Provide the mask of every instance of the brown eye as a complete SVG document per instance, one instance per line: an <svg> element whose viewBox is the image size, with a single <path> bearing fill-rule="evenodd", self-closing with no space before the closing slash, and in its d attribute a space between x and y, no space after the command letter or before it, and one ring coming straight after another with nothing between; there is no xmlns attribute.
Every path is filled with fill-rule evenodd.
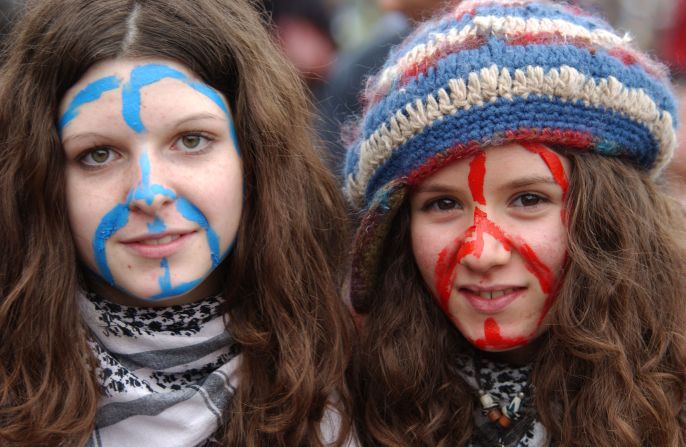
<svg viewBox="0 0 686 447"><path fill-rule="evenodd" d="M448 211L456 209L461 209L462 205L456 200L448 197L443 197L433 200L429 201L422 209L426 210L443 211Z"/></svg>
<svg viewBox="0 0 686 447"><path fill-rule="evenodd" d="M531 193L525 193L516 197L512 203L514 206L525 207L531 207L536 206L545 202L546 200L545 198L537 194Z"/></svg>
<svg viewBox="0 0 686 447"><path fill-rule="evenodd" d="M454 200L444 198L437 201L436 204L437 208L441 210L446 210L453 209L456 205Z"/></svg>

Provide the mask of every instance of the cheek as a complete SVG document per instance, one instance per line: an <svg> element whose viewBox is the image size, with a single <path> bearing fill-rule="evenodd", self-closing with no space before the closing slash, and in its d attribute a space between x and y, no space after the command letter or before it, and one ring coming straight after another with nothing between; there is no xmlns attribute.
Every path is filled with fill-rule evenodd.
<svg viewBox="0 0 686 447"><path fill-rule="evenodd" d="M526 239L528 244L542 263L546 265L558 281L559 276L567 256L567 240L566 231L562 223L557 222L547 228L537 232L531 232Z"/></svg>
<svg viewBox="0 0 686 447"><path fill-rule="evenodd" d="M433 237L420 225L412 224L411 231L412 247L414 259L423 278L432 291L434 288L435 264L442 247L440 243L440 237Z"/></svg>
<svg viewBox="0 0 686 447"><path fill-rule="evenodd" d="M229 163L218 165L216 170L205 176L205 181L195 189L197 196L196 204L204 211L209 222L219 233L224 245L230 243L235 237L242 212L244 197L244 186L242 169L240 161L234 159Z"/></svg>
<svg viewBox="0 0 686 447"><path fill-rule="evenodd" d="M82 246L86 241L89 245L92 236L101 218L106 213L105 207L112 202L101 194L93 194L91 190L87 186L82 184L77 180L72 179L68 176L66 181L65 194L65 199L71 231L77 241L77 245Z"/></svg>
<svg viewBox="0 0 686 447"><path fill-rule="evenodd" d="M446 290L450 288L450 284L455 266L456 252L460 245L462 238L455 238L455 234L460 234L456 228L439 228L429 225L413 225L411 233L412 237L412 248L415 261L426 285L440 306L445 307L447 297Z"/></svg>

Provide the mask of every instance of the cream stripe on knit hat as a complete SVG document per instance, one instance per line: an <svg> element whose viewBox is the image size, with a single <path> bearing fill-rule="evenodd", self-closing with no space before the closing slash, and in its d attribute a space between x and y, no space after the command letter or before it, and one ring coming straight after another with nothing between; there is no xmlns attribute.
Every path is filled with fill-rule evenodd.
<svg viewBox="0 0 686 447"><path fill-rule="evenodd" d="M531 33L546 34L563 34L567 40L578 39L585 41L590 45L597 45L608 50L613 49L622 50L628 55L635 58L649 70L656 70L657 66L640 53L629 46L630 39L628 35L620 37L604 29L589 30L581 26L560 19L534 18L487 16L483 17L475 17L472 24L461 29L452 28L446 33L439 33L433 34L427 43L418 45L398 60L396 64L383 70L379 77L375 88L381 91L385 91L410 67L430 59L454 46L463 44L482 35L489 33L507 39Z"/></svg>

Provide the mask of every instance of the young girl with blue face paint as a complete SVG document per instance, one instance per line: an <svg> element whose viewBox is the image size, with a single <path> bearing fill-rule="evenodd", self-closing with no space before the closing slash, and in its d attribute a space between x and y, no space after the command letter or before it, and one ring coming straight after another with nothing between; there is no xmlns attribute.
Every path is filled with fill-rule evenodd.
<svg viewBox="0 0 686 447"><path fill-rule="evenodd" d="M341 257L345 214L337 188L313 151L303 90L295 75L271 43L260 18L248 2L220 0L190 2L110 0L29 1L12 35L0 77L2 220L0 275L0 338L4 341L0 349L0 438L2 445L177 446L234 445L273 446L349 444L349 394L343 379L349 352L349 317L338 298L339 275L334 271Z"/></svg>
<svg viewBox="0 0 686 447"><path fill-rule="evenodd" d="M662 66L643 55L602 21L568 5L535 0L463 0L425 24L393 51L380 73L367 84L367 107L359 127L359 136L348 152L346 193L362 216L353 251L350 299L362 322L360 347L353 370L357 430L364 444L391 446L685 446L686 350L686 233L683 208L664 194L661 175L675 148L676 107Z"/></svg>

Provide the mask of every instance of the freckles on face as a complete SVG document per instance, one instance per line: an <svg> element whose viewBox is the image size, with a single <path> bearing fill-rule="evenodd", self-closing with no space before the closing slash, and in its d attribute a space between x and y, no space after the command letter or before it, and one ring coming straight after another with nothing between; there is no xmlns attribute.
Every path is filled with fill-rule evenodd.
<svg viewBox="0 0 686 447"><path fill-rule="evenodd" d="M417 187L411 198L411 233L414 255L421 274L439 305L465 337L481 350L508 350L528 343L543 331L542 325L554 299L556 285L566 257L566 235L564 206L568 185L567 179L568 161L543 145L524 143L488 149L468 159L458 161L442 169Z"/></svg>
<svg viewBox="0 0 686 447"><path fill-rule="evenodd" d="M231 115L226 101L221 94L198 80L187 68L173 62L118 59L103 62L90 69L61 101L59 127L66 158L67 201L70 221L79 256L88 270L103 279L105 290L118 297L122 293L143 301L177 299L174 304L196 300L195 292L231 250L242 211L242 166Z"/></svg>

